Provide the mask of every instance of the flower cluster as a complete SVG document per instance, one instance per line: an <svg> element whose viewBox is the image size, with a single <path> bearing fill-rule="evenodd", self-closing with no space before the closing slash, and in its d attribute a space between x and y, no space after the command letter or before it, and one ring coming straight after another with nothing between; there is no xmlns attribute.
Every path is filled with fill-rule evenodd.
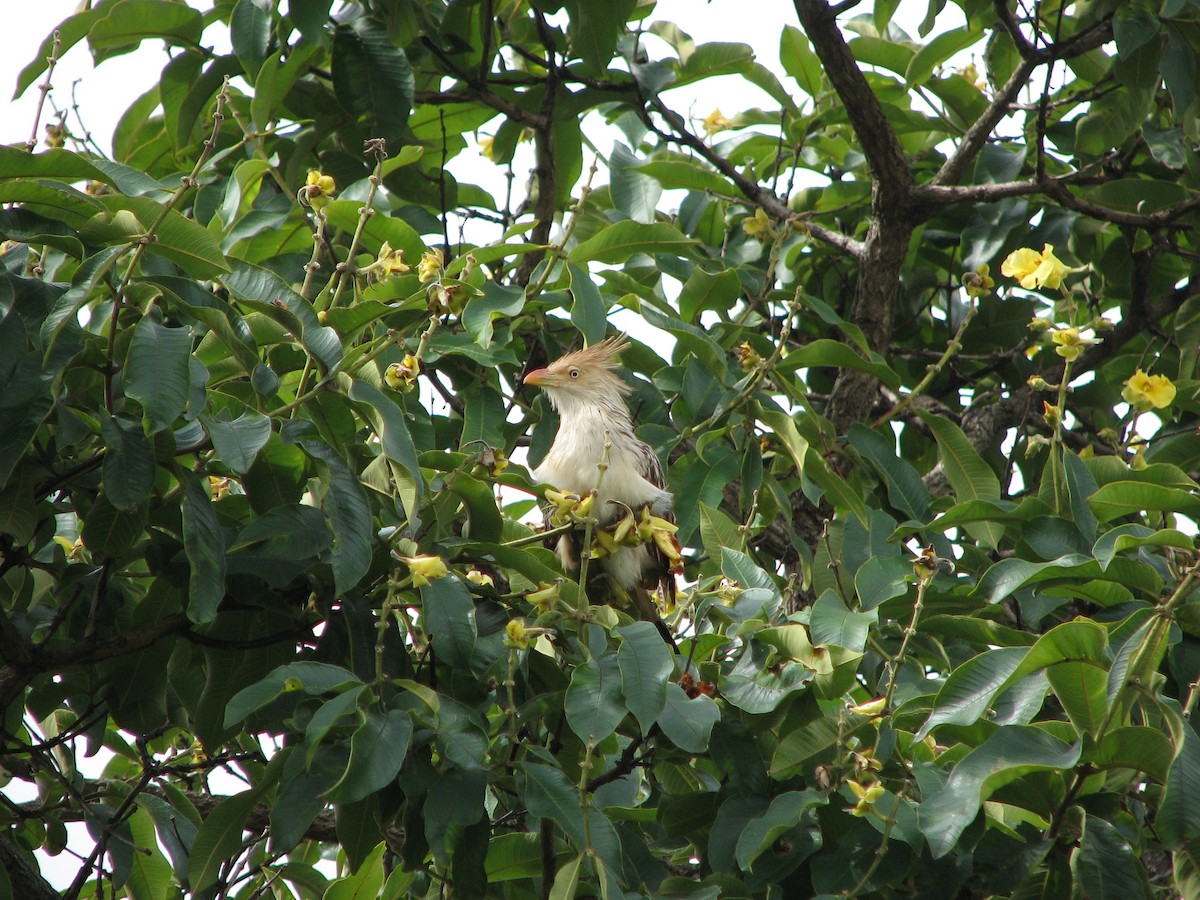
<svg viewBox="0 0 1200 900"><path fill-rule="evenodd" d="M731 128L734 124L731 120L724 116L719 108L715 108L711 113L702 120L702 124L707 135L710 136L724 130Z"/></svg>

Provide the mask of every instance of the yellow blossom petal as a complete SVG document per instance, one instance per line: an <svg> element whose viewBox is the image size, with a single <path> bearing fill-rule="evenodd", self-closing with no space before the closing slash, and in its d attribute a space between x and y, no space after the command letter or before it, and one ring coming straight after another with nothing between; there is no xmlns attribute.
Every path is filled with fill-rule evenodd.
<svg viewBox="0 0 1200 900"><path fill-rule="evenodd" d="M707 135L710 136L720 131L730 128L733 124L731 120L724 116L719 108L715 108L709 115L704 118L702 123Z"/></svg>
<svg viewBox="0 0 1200 900"><path fill-rule="evenodd" d="M444 265L444 259L441 249L433 248L424 252L418 265L418 278L421 283L429 282L438 276Z"/></svg>
<svg viewBox="0 0 1200 900"><path fill-rule="evenodd" d="M1152 408L1162 409L1170 405L1176 397L1177 389L1166 375L1149 375L1139 368L1124 385L1123 398L1139 411L1146 411Z"/></svg>
<svg viewBox="0 0 1200 900"><path fill-rule="evenodd" d="M420 556L416 557L400 557L401 561L410 567L413 586L422 587L427 585L432 581L446 576L449 571L445 562L440 556Z"/></svg>

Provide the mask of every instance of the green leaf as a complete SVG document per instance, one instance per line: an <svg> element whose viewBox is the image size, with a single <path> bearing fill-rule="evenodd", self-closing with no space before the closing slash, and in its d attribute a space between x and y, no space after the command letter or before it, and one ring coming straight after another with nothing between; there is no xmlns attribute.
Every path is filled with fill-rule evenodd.
<svg viewBox="0 0 1200 900"><path fill-rule="evenodd" d="M396 403L368 382L356 380L352 383L348 396L354 402L365 405L367 414L373 413L374 425L384 454L408 473L411 480L412 490L401 489L401 498L410 514L416 509L423 495L425 483L421 473L416 449L403 412Z"/></svg>
<svg viewBox="0 0 1200 900"><path fill-rule="evenodd" d="M586 831L583 826L584 819L576 789L561 771L541 763L526 762L520 765L526 779L524 795L529 815L550 819L566 833L578 850L591 849L595 851L598 861L613 872L620 872L623 855L619 838L611 822L595 808L588 807L588 827Z"/></svg>
<svg viewBox="0 0 1200 900"><path fill-rule="evenodd" d="M810 367L853 368L873 375L886 385L897 390L901 384L901 377L877 354L871 354L871 358L865 358L848 345L839 341L821 338L811 341L802 347L791 350L784 361L776 365L776 370L789 372Z"/></svg>
<svg viewBox="0 0 1200 900"><path fill-rule="evenodd" d="M429 634L439 661L457 670L468 671L478 635L474 603L465 586L455 576L447 576L431 581L419 589L421 598L425 629Z"/></svg>
<svg viewBox="0 0 1200 900"><path fill-rule="evenodd" d="M200 416L201 421L211 440L218 459L239 475L248 472L258 453L268 441L272 432L270 418L252 410L246 410L236 419L230 420L226 411L222 410L216 417Z"/></svg>
<svg viewBox="0 0 1200 900"><path fill-rule="evenodd" d="M607 330L607 309L599 290L586 271L573 263L568 262L567 266L570 280L573 302L570 315L571 321L584 337L589 346L603 340Z"/></svg>
<svg viewBox="0 0 1200 900"><path fill-rule="evenodd" d="M586 65L586 70L594 74L605 73L612 58L618 38L635 6L635 0L618 0L599 4L581 0L569 0L567 5L571 12L567 33L573 49Z"/></svg>
<svg viewBox="0 0 1200 900"><path fill-rule="evenodd" d="M982 30L964 27L943 31L927 44L919 49L910 61L904 75L906 84L911 86L925 84L936 69L956 54L980 42L985 36Z"/></svg>
<svg viewBox="0 0 1200 900"><path fill-rule="evenodd" d="M245 74L253 78L258 74L267 53L271 23L270 8L265 0L237 0L231 13L229 21L231 41L234 53L241 64Z"/></svg>
<svg viewBox="0 0 1200 900"><path fill-rule="evenodd" d="M753 871L753 863L775 845L777 841L807 818L815 825L815 818L804 814L814 806L824 806L828 799L818 791L786 791L773 798L769 807L765 813L751 821L737 839L735 855L738 865L745 871ZM809 847L809 853L818 849L820 843L812 843ZM801 855L801 847L791 847L792 852Z"/></svg>
<svg viewBox="0 0 1200 900"><path fill-rule="evenodd" d="M1111 768L1127 768L1144 772L1165 784L1175 753L1170 740L1160 731L1155 728L1140 726L1126 726L1110 729L1104 733L1098 745L1086 759L1090 765L1098 769Z"/></svg>
<svg viewBox="0 0 1200 900"><path fill-rule="evenodd" d="M1028 652L1028 647L1006 648L1000 647L969 658L954 669L937 693L931 713L915 736L921 740L940 724L970 725L980 720L989 710L1000 691L1010 683L1021 662Z"/></svg>
<svg viewBox="0 0 1200 900"><path fill-rule="evenodd" d="M192 843L188 865L188 883L191 890L199 892L216 883L221 867L238 852L242 843L242 833L246 829L249 816L259 799L260 790L252 789L224 799L215 806L201 825Z"/></svg>
<svg viewBox="0 0 1200 900"><path fill-rule="evenodd" d="M702 312L713 310L725 312L732 309L744 291L735 269L724 269L715 273L710 273L697 266L682 287L679 294L678 301L681 317L687 322L696 322Z"/></svg>
<svg viewBox="0 0 1200 900"><path fill-rule="evenodd" d="M616 141L608 162L610 181L610 191L615 207L628 218L636 222L647 224L654 222L657 216L657 205L662 193L662 188L656 180L638 170L639 159L622 142Z"/></svg>
<svg viewBox="0 0 1200 900"><path fill-rule="evenodd" d="M918 409L918 414L934 434L939 446L941 459L947 478L960 501L975 500L995 500L1001 497L999 480L989 465L980 457L962 431L955 424L944 418ZM966 525L968 532L987 547L993 549L998 547L1003 534L1002 528L985 520Z"/></svg>
<svg viewBox="0 0 1200 900"><path fill-rule="evenodd" d="M214 619L225 592L226 563L224 535L212 504L207 480L191 472L182 476L184 491L182 510L183 541L190 568L187 612L189 619L197 623L208 623Z"/></svg>
<svg viewBox="0 0 1200 900"><path fill-rule="evenodd" d="M582 242L569 253L569 260L579 266L589 261L626 264L636 254L664 254L680 257L690 257L698 241L687 237L674 226L664 223L643 224L626 219L606 227L590 238Z"/></svg>
<svg viewBox="0 0 1200 900"><path fill-rule="evenodd" d="M1071 661L1052 666L1046 671L1051 687L1065 710L1072 724L1078 729L1096 736L1106 719L1108 709L1107 694L1108 672L1106 667L1091 662Z"/></svg>
<svg viewBox="0 0 1200 900"><path fill-rule="evenodd" d="M351 672L339 666L310 661L300 661L277 667L261 680L241 690L231 698L226 708L224 721L226 729L235 726L247 717L278 698L281 694L299 691L312 695L316 695L344 689L348 686L361 685L361 680Z"/></svg>
<svg viewBox="0 0 1200 900"><path fill-rule="evenodd" d="M156 464L152 445L143 433L141 422L122 418L105 416L99 421L106 448L102 469L103 486L110 501L117 510L125 510L147 499L153 490Z"/></svg>
<svg viewBox="0 0 1200 900"><path fill-rule="evenodd" d="M874 610L884 602L904 595L909 591L913 576L912 566L908 561L900 557L885 558L872 556L859 568L854 577L854 587L859 600L860 608L864 611Z"/></svg>
<svg viewBox="0 0 1200 900"><path fill-rule="evenodd" d="M369 504L360 481L341 456L328 445L316 440L300 440L300 444L306 453L321 465L324 491L322 505L328 515L335 538L331 560L336 591L340 594L355 586L366 573L370 566L374 542L374 525Z"/></svg>
<svg viewBox="0 0 1200 900"><path fill-rule="evenodd" d="M580 853L564 866L556 872L547 900L574 900L579 884L582 870L587 857L585 853Z"/></svg>
<svg viewBox="0 0 1200 900"><path fill-rule="evenodd" d="M413 732L412 716L405 710L391 710L385 713L372 709L366 712L365 720L352 735L349 762L341 778L328 792L328 798L335 802L352 803L381 790L393 780L403 764Z"/></svg>
<svg viewBox="0 0 1200 900"><path fill-rule="evenodd" d="M769 770L771 777L777 780L785 779L809 768L816 761L825 759L828 753L871 724L865 718L858 721L840 722L834 717L822 717L788 732L774 749Z"/></svg>
<svg viewBox="0 0 1200 900"><path fill-rule="evenodd" d="M621 639L616 655L621 681L621 690L628 709L635 717L643 734L647 734L666 707L666 690L669 677L674 670L674 661L671 653L655 626L649 622L636 622L630 625L615 629L614 633Z"/></svg>
<svg viewBox="0 0 1200 900"><path fill-rule="evenodd" d="M134 50L144 39L159 38L172 45L197 48L204 22L199 11L170 0L119 0L119 2L106 4L101 8L106 14L94 23L86 36L97 64L107 58Z"/></svg>
<svg viewBox="0 0 1200 900"><path fill-rule="evenodd" d="M154 434L171 426L187 406L190 389L190 365L193 337L190 328L172 328L160 325L147 315L138 323L131 342L125 365L125 394L141 403L149 433Z"/></svg>
<svg viewBox="0 0 1200 900"><path fill-rule="evenodd" d="M658 725L669 740L683 751L697 754L707 752L713 726L720 718L720 711L711 697L701 694L691 700L676 683L667 683L666 688L666 704L658 719Z"/></svg>
<svg viewBox="0 0 1200 900"><path fill-rule="evenodd" d="M1200 498L1187 490L1134 481L1117 481L1102 485L1088 500L1090 508L1100 522L1106 522L1128 515L1140 515L1148 511L1179 512L1193 518L1200 517Z"/></svg>
<svg viewBox="0 0 1200 900"><path fill-rule="evenodd" d="M1200 836L1200 804L1195 803L1195 798L1200 795L1200 738L1186 720L1179 729L1179 736L1176 741L1176 752L1169 769L1155 823L1155 830L1162 842L1171 849L1179 849Z"/></svg>
<svg viewBox="0 0 1200 900"><path fill-rule="evenodd" d="M675 82L669 88L674 88L715 76L746 73L752 65L754 60L753 50L748 44L729 42L712 42L699 45L686 58L677 69Z"/></svg>
<svg viewBox="0 0 1200 900"><path fill-rule="evenodd" d="M367 137L382 137L392 146L402 145L414 94L414 76L409 60L402 49L393 45L385 28L373 19L364 15L350 18L349 23L337 27L334 33L332 60L333 83L339 102L359 119Z"/></svg>
<svg viewBox="0 0 1200 900"><path fill-rule="evenodd" d="M615 654L607 653L602 656L593 656L573 670L565 698L565 711L568 727L583 741L600 742L612 734L627 712L621 691L621 671Z"/></svg>
<svg viewBox="0 0 1200 900"><path fill-rule="evenodd" d="M701 541L709 558L720 559L725 547L740 552L744 551L746 535L735 522L719 509L702 502L699 504Z"/></svg>
<svg viewBox="0 0 1200 900"><path fill-rule="evenodd" d="M330 883L321 900L376 900L379 896L384 884L386 873L383 858L387 848L386 842L379 842L360 863L353 873Z"/></svg>
<svg viewBox="0 0 1200 900"><path fill-rule="evenodd" d="M146 246L148 251L177 265L194 278L204 279L216 277L230 271L230 266L215 239L199 224L147 197L130 197L108 193L100 198L110 217L132 214L144 231L157 222L152 238Z"/></svg>
<svg viewBox="0 0 1200 900"><path fill-rule="evenodd" d="M1072 854L1071 865L1079 888L1084 896L1092 900L1128 900L1153 897L1143 865L1128 842L1114 826L1098 816L1085 813L1083 818L1084 825L1078 849Z"/></svg>
<svg viewBox="0 0 1200 900"><path fill-rule="evenodd" d="M467 303L462 316L462 323L476 343L486 349L491 345L493 334L493 323L496 318L503 317L511 318L517 316L525 305L525 292L523 288L500 285L492 279L484 283L482 296L471 298Z"/></svg>
<svg viewBox="0 0 1200 900"><path fill-rule="evenodd" d="M148 517L147 504L138 505L124 511L117 510L102 492L93 503L84 520L81 536L84 543L92 552L107 557L120 557L129 552L144 535Z"/></svg>
<svg viewBox="0 0 1200 900"><path fill-rule="evenodd" d="M252 308L267 315L292 332L315 357L328 369L335 369L343 358L341 342L335 330L321 325L311 304L297 293L277 273L251 264L234 260L232 271L220 280L231 293Z"/></svg>
<svg viewBox="0 0 1200 900"><path fill-rule="evenodd" d="M809 624L813 643L841 647L856 652L864 651L870 627L878 622L877 611L863 612L851 612L833 591L827 590L821 594L811 609Z"/></svg>
<svg viewBox="0 0 1200 900"><path fill-rule="evenodd" d="M924 520L929 518L932 499L914 465L896 455L894 439L879 432L856 423L849 430L848 439L852 447L874 467L887 486L889 502L898 510L915 519Z"/></svg>
<svg viewBox="0 0 1200 900"><path fill-rule="evenodd" d="M928 841L930 851L935 859L940 859L952 850L965 829L975 818L983 803L995 790L1031 772L1071 768L1079 760L1081 743L1067 744L1043 730L1030 726L1003 726L958 762L942 789L927 797L921 806L920 829Z"/></svg>
<svg viewBox="0 0 1200 900"><path fill-rule="evenodd" d="M815 99L821 97L824 92L824 70L808 39L800 29L790 25L784 25L780 41L780 61L788 75L792 77L809 96Z"/></svg>

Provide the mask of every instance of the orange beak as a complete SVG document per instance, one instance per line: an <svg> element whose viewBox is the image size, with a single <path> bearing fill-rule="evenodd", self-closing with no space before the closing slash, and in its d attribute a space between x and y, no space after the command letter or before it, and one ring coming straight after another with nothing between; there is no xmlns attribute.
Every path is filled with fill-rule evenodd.
<svg viewBox="0 0 1200 900"><path fill-rule="evenodd" d="M547 368L538 368L528 373L523 379L523 383L535 386L540 386L544 384L545 380L550 374Z"/></svg>

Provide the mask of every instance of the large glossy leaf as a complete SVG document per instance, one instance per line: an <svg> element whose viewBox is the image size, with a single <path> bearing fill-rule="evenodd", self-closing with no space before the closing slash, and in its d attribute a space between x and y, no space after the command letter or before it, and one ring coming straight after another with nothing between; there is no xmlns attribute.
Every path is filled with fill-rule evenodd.
<svg viewBox="0 0 1200 900"><path fill-rule="evenodd" d="M108 498L116 509L124 510L148 498L154 485L155 469L155 460L152 446L143 431L140 421L114 417L106 417L101 420L101 429L107 451L105 455L102 470L103 482Z"/></svg>
<svg viewBox="0 0 1200 900"><path fill-rule="evenodd" d="M182 506L184 546L190 568L187 610L189 618L198 624L212 621L225 594L226 561L225 539L211 500L211 494L207 481L189 473L184 479L184 501Z"/></svg>
<svg viewBox="0 0 1200 900"><path fill-rule="evenodd" d="M581 740L597 742L604 740L614 731L626 714L627 708L621 690L622 677L616 654L607 653L600 656L592 656L572 672L565 699L565 711L567 723L571 729Z"/></svg>
<svg viewBox="0 0 1200 900"><path fill-rule="evenodd" d="M615 630L621 641L616 654L621 681L621 689L626 706L638 722L643 734L647 734L666 707L668 678L674 670L672 655L655 626L648 622L637 622Z"/></svg>
<svg viewBox="0 0 1200 900"><path fill-rule="evenodd" d="M947 478L960 501L998 499L1001 495L999 481L992 469L979 455L958 426L942 417L921 411L921 418L933 432L938 443L942 462ZM967 525L967 530L987 546L994 549L999 546L1003 529L987 521L977 521Z"/></svg>
<svg viewBox="0 0 1200 900"><path fill-rule="evenodd" d="M382 137L395 147L400 145L413 101L414 83L412 68L404 51L392 43L385 28L375 20L359 15L336 29L333 44L332 70L334 86L340 103L360 119L368 137Z"/></svg>
<svg viewBox="0 0 1200 900"><path fill-rule="evenodd" d="M329 798L337 802L352 803L381 790L394 779L404 761L413 730L412 718L406 710L383 710L369 709L365 715L365 719L352 736L349 762L341 778L328 792Z"/></svg>
<svg viewBox="0 0 1200 900"><path fill-rule="evenodd" d="M941 858L950 852L966 827L974 820L983 802L998 788L1032 772L1069 768L1079 760L1081 743L1069 744L1037 728L1026 726L1004 726L960 760L942 789L925 800L920 809L920 830L925 835L934 858Z"/></svg>
<svg viewBox="0 0 1200 900"><path fill-rule="evenodd" d="M662 223L642 224L627 219L606 227L594 236L579 244L569 255L571 261L579 266L590 261L602 263L625 263L633 254L666 254L676 256L690 256L697 242L681 233L675 226Z"/></svg>
<svg viewBox="0 0 1200 900"><path fill-rule="evenodd" d="M425 626L440 661L456 669L465 671L469 668L478 635L474 604L463 583L453 576L439 578L420 588L420 594L425 616Z"/></svg>
<svg viewBox="0 0 1200 900"><path fill-rule="evenodd" d="M152 434L171 426L187 406L190 389L190 364L193 336L190 328L174 328L160 325L150 317L144 317L138 324L131 342L125 366L125 393L141 404L148 430Z"/></svg>

